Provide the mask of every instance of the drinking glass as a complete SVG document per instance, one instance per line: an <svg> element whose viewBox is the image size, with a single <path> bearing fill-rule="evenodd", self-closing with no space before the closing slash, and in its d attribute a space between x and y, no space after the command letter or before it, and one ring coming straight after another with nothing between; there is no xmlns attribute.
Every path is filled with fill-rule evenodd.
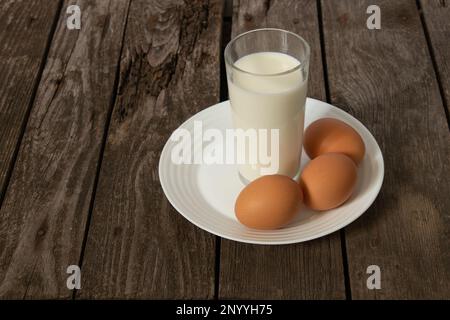
<svg viewBox="0 0 450 320"><path fill-rule="evenodd" d="M228 43L224 53L230 102L236 141L235 145L236 159L241 178L247 183L263 175L270 174L281 174L294 178L298 178L300 168L309 65L310 53L310 48L307 42L297 34L285 30L270 28L249 31L239 35Z"/></svg>

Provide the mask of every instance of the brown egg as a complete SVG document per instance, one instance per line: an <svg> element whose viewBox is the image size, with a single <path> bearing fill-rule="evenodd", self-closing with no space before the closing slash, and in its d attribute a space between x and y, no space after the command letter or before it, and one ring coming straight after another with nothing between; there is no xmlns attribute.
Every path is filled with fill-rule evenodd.
<svg viewBox="0 0 450 320"><path fill-rule="evenodd" d="M266 175L253 181L242 190L237 199L235 205L235 213L238 220L247 227L258 229L277 229L289 223L299 210L303 196L299 184L287 176L279 175Z"/></svg>
<svg viewBox="0 0 450 320"><path fill-rule="evenodd" d="M324 118L316 121L309 125L305 131L304 138L304 148L309 157L313 159L318 156L327 153L342 153L350 157L358 165L363 159L365 152L365 146L363 140L356 130L347 124L339 120L330 118Z"/></svg>
<svg viewBox="0 0 450 320"><path fill-rule="evenodd" d="M321 211L331 209L339 206L345 202L351 195L357 179L357 168L355 164L350 158L345 155L336 153L327 153L319 156L309 162L302 172L300 179L300 184L303 191L304 203L312 209Z"/></svg>

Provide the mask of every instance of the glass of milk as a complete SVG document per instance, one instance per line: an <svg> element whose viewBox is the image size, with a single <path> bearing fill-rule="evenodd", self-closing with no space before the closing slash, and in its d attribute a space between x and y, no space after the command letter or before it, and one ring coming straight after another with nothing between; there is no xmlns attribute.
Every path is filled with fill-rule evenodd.
<svg viewBox="0 0 450 320"><path fill-rule="evenodd" d="M307 42L299 36L291 32L279 29L266 28L249 31L238 36L231 41L225 49L225 58L228 87L234 127L236 160L241 178L247 183L265 174L281 174L297 179L300 169L300 161L301 155L310 53L310 48Z"/></svg>

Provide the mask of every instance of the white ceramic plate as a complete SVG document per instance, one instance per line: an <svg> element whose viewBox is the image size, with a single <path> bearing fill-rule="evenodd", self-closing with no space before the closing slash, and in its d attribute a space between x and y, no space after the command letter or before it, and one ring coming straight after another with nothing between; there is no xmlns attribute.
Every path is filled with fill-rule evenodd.
<svg viewBox="0 0 450 320"><path fill-rule="evenodd" d="M238 175L236 165L174 164L171 160L171 153L174 146L179 143L169 139L161 154L159 165L159 176L162 187L168 199L175 209L193 224L213 234L232 240L249 243L272 245L295 243L311 240L331 233L347 225L352 222L365 212L375 199L381 187L384 175L384 164L381 151L375 139L363 124L347 113L329 104L308 97L306 105L305 128L312 122L320 118L329 117L344 121L358 131L366 144L366 155L359 167L357 184L351 198L341 206L335 209L324 212L316 212L305 207L301 209L292 223L282 229L266 231L250 229L239 223L234 214L234 203L239 193L244 186ZM180 126L193 134L194 121L202 121L203 131L209 128L215 128L224 131L232 126L229 100L210 107L196 114ZM302 151L302 168L309 160L306 154Z"/></svg>

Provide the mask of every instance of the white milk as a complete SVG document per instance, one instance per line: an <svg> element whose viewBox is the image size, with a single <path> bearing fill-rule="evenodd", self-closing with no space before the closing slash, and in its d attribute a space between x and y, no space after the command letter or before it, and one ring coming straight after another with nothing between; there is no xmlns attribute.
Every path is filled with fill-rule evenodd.
<svg viewBox="0 0 450 320"><path fill-rule="evenodd" d="M298 60L286 54L273 52L260 52L244 56L235 62L235 67L253 74L241 72L235 69L232 70L232 80L228 79L228 83L234 126L246 130L251 128L256 129L279 129L279 168L277 173L293 177L298 173L300 166L307 85L307 80L303 79L301 68L283 75L272 75L290 70L300 64ZM239 165L240 174L247 180L252 181L261 175L261 163L253 164L247 163ZM268 148L270 153L270 130L268 140ZM248 145L245 151L248 159ZM278 155L271 154L272 160Z"/></svg>

